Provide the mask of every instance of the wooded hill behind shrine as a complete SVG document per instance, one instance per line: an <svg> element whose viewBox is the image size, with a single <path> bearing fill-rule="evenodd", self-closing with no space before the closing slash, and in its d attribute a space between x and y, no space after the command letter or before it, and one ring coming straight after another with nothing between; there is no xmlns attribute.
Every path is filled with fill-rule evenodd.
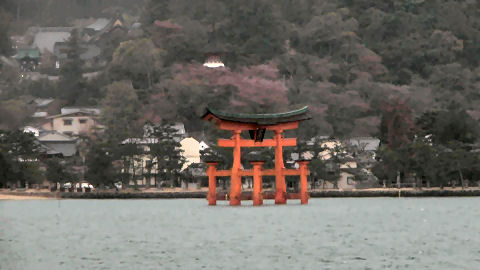
<svg viewBox="0 0 480 270"><path fill-rule="evenodd" d="M188 132L209 131L198 118L207 106L224 110L248 112L276 112L308 105L313 117L308 126L301 129L301 136L330 135L341 137L378 135L381 117L391 104L404 103L415 118L427 111L443 109L455 102L456 109L463 110L476 120L480 117L480 70L478 66L480 55L480 5L477 1L403 0L388 1L312 0L210 1L164 0L133 1L129 0L80 1L68 0L11 0L0 3L0 52L2 56L0 82L0 127L10 129L21 127L31 120L32 108L26 101L36 98L55 98L57 106L52 114L65 106L94 106L108 113L101 115L108 128L130 136L140 132L144 121L158 122L165 120L184 123ZM55 45L55 50L40 49L33 75L17 60L22 49L35 47L37 32L68 32L67 38ZM226 69L208 69L203 66L207 53L220 52Z"/></svg>

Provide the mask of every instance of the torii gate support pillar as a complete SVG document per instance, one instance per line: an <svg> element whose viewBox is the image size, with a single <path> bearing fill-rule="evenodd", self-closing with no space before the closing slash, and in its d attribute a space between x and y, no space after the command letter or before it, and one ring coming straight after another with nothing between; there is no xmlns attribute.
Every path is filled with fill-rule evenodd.
<svg viewBox="0 0 480 270"><path fill-rule="evenodd" d="M207 197L210 206L211 205L216 205L216 166L217 166L219 162L207 162L208 167L207 172L207 173L209 180L209 191Z"/></svg>
<svg viewBox="0 0 480 270"><path fill-rule="evenodd" d="M240 138L241 130L234 130L232 139L234 140L233 159L233 163L231 171L231 177L230 200L230 205L232 206L241 205L241 193L242 185L240 172L241 168L241 147Z"/></svg>
<svg viewBox="0 0 480 270"><path fill-rule="evenodd" d="M299 168L300 170L300 196L301 204L308 204L309 195L307 189L308 191L307 177L308 171L307 166L309 162L304 160L298 162L300 166Z"/></svg>
<svg viewBox="0 0 480 270"><path fill-rule="evenodd" d="M262 184L262 174L261 169L262 171L262 165L266 162L262 161L252 161L251 163L253 166L253 180L254 182L253 187L253 191L252 198L254 207L255 206L263 205Z"/></svg>
<svg viewBox="0 0 480 270"><path fill-rule="evenodd" d="M285 176L283 173L284 168L283 153L282 134L283 130L274 130L275 134L274 140L276 144L275 149L275 185L276 189L275 196L275 204L286 204L287 200L286 185L285 180Z"/></svg>

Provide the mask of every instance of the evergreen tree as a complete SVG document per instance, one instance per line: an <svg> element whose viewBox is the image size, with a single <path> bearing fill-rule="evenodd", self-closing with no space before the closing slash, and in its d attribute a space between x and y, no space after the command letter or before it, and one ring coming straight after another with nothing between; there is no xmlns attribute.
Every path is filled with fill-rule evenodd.
<svg viewBox="0 0 480 270"><path fill-rule="evenodd" d="M65 161L61 160L57 158L54 158L50 159L45 162L46 166L46 171L45 175L48 181L55 183L60 183L62 184L68 181L72 181L72 176L68 172L65 166Z"/></svg>
<svg viewBox="0 0 480 270"><path fill-rule="evenodd" d="M454 143L471 144L478 140L479 132L479 126L477 122L461 108L455 107L451 107L450 109L438 111L427 111L418 118L417 122L424 135L431 135L434 143L440 144L446 146L450 143Z"/></svg>
<svg viewBox="0 0 480 270"><path fill-rule="evenodd" d="M170 187L178 186L179 184L178 180L181 174L181 170L186 160L182 155L183 151L179 142L179 138L178 131L174 128L172 124L163 123L159 126L154 128L154 131L152 135L154 143L149 144L150 154L154 159L155 164L158 169L157 182L158 184L158 180L170 180Z"/></svg>
<svg viewBox="0 0 480 270"><path fill-rule="evenodd" d="M121 81L115 82L107 86L107 92L105 98L103 99L101 120L106 127L105 135L108 140L115 144L117 144L126 139L135 135L137 128L136 122L139 117L139 103L137 95L130 81Z"/></svg>
<svg viewBox="0 0 480 270"><path fill-rule="evenodd" d="M114 51L111 68L113 77L122 80L129 78L137 88L151 89L153 85L157 80L159 71L162 67L162 50L156 48L152 41L150 39L142 38L144 39L133 40L122 42L118 48Z"/></svg>
<svg viewBox="0 0 480 270"><path fill-rule="evenodd" d="M121 144L114 152L117 160L121 160L122 166L121 178L123 183L128 186L132 181L137 189L137 184L136 177L142 175L137 175L138 170L143 171L143 166L141 157L145 155L151 155L148 151L144 151L143 147L142 145L138 145L136 141L130 141ZM142 167L138 168L140 162L141 166ZM150 173L152 168L150 168ZM152 158L149 160L153 160Z"/></svg>
<svg viewBox="0 0 480 270"><path fill-rule="evenodd" d="M238 65L259 64L271 59L275 56L280 55L284 50L284 42L286 38L285 34L277 17L275 17L271 6L266 1L244 0L233 0L227 2L226 6L228 19L218 28L218 35L220 39L225 45L229 54L227 59L233 66Z"/></svg>
<svg viewBox="0 0 480 270"><path fill-rule="evenodd" d="M39 168L40 147L33 134L25 133L21 130L7 131L0 131L0 147L1 159L0 164L5 170L1 175L3 179L0 180L4 185L8 183L20 183L20 185L24 185L27 183L37 183L42 180L42 174Z"/></svg>
<svg viewBox="0 0 480 270"><path fill-rule="evenodd" d="M6 187L7 183L11 182L15 180L15 175L13 171L12 164L12 160L10 160L9 156L4 153L0 150L0 187Z"/></svg>
<svg viewBox="0 0 480 270"><path fill-rule="evenodd" d="M86 157L85 162L87 169L85 176L85 179L91 184L96 187L100 187L104 185L112 185L118 181L119 172L114 166L114 162L115 158L111 147L104 143L100 142L95 142L91 141L89 145L88 150Z"/></svg>
<svg viewBox="0 0 480 270"><path fill-rule="evenodd" d="M60 68L60 81L58 87L61 97L66 101L68 105L72 105L76 104L77 100L82 94L85 90L85 81L83 78L83 69L84 61L80 57L82 50L79 45L78 34L77 30L72 30L70 38L67 43L67 49L66 53L67 57L64 64Z"/></svg>
<svg viewBox="0 0 480 270"><path fill-rule="evenodd" d="M0 55L10 56L12 51L11 46L9 30L9 26L10 24L11 18L7 12L0 7Z"/></svg>
<svg viewBox="0 0 480 270"><path fill-rule="evenodd" d="M161 21L169 19L172 14L169 8L169 0L149 0L149 1L145 6L144 12L142 18L142 23L146 25L148 25L153 24L155 20L157 20Z"/></svg>

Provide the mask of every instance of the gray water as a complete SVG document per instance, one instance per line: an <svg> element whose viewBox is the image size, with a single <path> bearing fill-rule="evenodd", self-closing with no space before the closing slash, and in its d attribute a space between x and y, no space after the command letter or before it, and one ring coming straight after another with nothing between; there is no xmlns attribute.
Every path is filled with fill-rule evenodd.
<svg viewBox="0 0 480 270"><path fill-rule="evenodd" d="M84 200L0 201L0 269L236 269L459 269L480 269L480 198L339 198L335 199L311 199L309 205L303 206L294 201L284 206L267 205L260 207L245 206L237 207L222 206L208 207L205 200Z"/></svg>

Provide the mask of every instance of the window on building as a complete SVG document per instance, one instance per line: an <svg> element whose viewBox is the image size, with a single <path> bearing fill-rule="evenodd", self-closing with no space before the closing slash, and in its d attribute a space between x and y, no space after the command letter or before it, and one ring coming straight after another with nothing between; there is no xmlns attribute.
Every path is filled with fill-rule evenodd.
<svg viewBox="0 0 480 270"><path fill-rule="evenodd" d="M354 185L355 183L355 178L353 177L349 177L351 176L347 177L347 184L350 185Z"/></svg>
<svg viewBox="0 0 480 270"><path fill-rule="evenodd" d="M87 123L87 119L79 119L80 124L86 124Z"/></svg>
<svg viewBox="0 0 480 270"><path fill-rule="evenodd" d="M325 164L325 169L327 173L330 173L335 174L337 170L337 167L338 165L332 162L329 162Z"/></svg>
<svg viewBox="0 0 480 270"><path fill-rule="evenodd" d="M145 162L145 166L148 170L150 168L151 170L152 166L152 160L146 160Z"/></svg>
<svg viewBox="0 0 480 270"><path fill-rule="evenodd" d="M68 126L66 125L72 125L72 119L64 119L63 122L64 120L64 125Z"/></svg>

